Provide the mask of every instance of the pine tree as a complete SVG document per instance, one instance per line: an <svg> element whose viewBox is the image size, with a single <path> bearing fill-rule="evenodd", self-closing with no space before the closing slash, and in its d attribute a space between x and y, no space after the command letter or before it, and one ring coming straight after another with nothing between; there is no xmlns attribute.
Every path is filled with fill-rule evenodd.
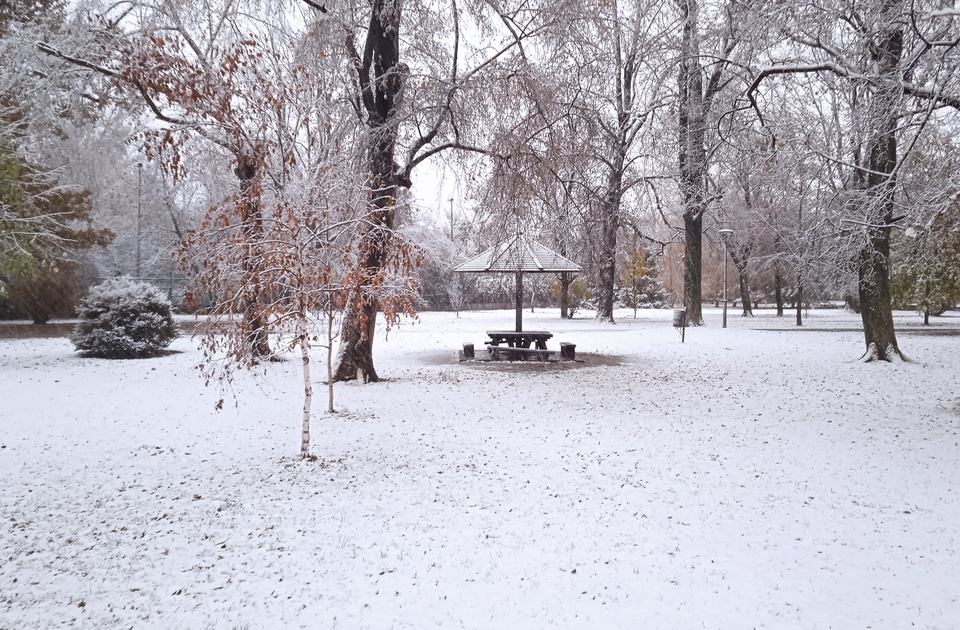
<svg viewBox="0 0 960 630"><path fill-rule="evenodd" d="M24 159L19 150L14 132L17 121L15 110L8 110L0 119L0 282L4 296L20 314L30 317L37 324L45 323L53 316L69 314L75 302L79 267L72 255L76 250L108 244L114 235L109 230L94 228L91 218L92 210L88 192L64 188L49 171Z"/></svg>

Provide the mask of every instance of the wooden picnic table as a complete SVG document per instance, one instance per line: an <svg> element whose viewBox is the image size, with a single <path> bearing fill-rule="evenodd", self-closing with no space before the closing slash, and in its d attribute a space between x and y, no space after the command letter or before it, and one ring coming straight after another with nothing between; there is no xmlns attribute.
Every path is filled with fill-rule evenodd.
<svg viewBox="0 0 960 630"><path fill-rule="evenodd" d="M491 340L487 343L491 346L499 346L504 343L508 347L515 348L531 348L533 345L536 349L543 350L547 350L546 342L554 335L547 331L487 331L487 335Z"/></svg>

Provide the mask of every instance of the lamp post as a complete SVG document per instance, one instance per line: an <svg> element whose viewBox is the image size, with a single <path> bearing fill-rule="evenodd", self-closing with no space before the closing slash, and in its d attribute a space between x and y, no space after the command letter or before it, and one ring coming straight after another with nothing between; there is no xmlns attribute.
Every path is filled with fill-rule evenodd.
<svg viewBox="0 0 960 630"><path fill-rule="evenodd" d="M135 273L137 280L140 280L141 272L141 236L142 214L142 163L137 163L138 177L138 194L137 217L137 231L136 250Z"/></svg>
<svg viewBox="0 0 960 630"><path fill-rule="evenodd" d="M727 241L728 237L733 233L732 229L725 228L718 230L723 244L723 305L722 328L727 328Z"/></svg>
<svg viewBox="0 0 960 630"><path fill-rule="evenodd" d="M450 204L450 238L452 242L454 238L454 208L453 204L454 200L451 196L448 200Z"/></svg>

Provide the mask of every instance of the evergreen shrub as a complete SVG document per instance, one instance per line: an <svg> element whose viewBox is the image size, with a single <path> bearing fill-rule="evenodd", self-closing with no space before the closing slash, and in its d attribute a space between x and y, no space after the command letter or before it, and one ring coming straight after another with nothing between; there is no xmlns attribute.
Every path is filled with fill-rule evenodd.
<svg viewBox="0 0 960 630"><path fill-rule="evenodd" d="M77 308L79 320L70 338L79 353L85 356L118 359L141 358L159 355L180 333L173 318L170 302L155 286L126 277L110 279L92 288Z"/></svg>

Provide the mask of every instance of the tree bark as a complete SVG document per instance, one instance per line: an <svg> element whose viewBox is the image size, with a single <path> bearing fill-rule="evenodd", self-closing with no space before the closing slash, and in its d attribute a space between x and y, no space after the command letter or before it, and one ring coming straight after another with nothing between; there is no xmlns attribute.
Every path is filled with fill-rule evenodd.
<svg viewBox="0 0 960 630"><path fill-rule="evenodd" d="M569 298L569 292L571 280L569 272L562 272L560 275L560 313L561 319L570 319ZM564 251L560 253L564 256Z"/></svg>
<svg viewBox="0 0 960 630"><path fill-rule="evenodd" d="M302 369L304 388L304 397L301 438L301 458L308 458L310 454L310 425L313 391L311 379L310 358L310 348L305 308L302 304L297 319L297 334L301 351Z"/></svg>
<svg viewBox="0 0 960 630"><path fill-rule="evenodd" d="M701 288L702 278L702 229L703 219L702 214L692 214L684 213L685 243L684 272L684 304L687 314L687 325L692 326L703 325Z"/></svg>
<svg viewBox="0 0 960 630"><path fill-rule="evenodd" d="M235 173L239 180L242 207L241 214L241 226L246 242L246 250L243 261L245 280L242 292L244 325L248 348L252 356L261 358L271 356L262 304L262 284L260 276L263 260L261 244L263 231L262 218L257 180L259 165L259 156L239 153Z"/></svg>
<svg viewBox="0 0 960 630"><path fill-rule="evenodd" d="M407 68L399 62L399 37L401 6L400 0L374 0L362 58L354 56L361 101L366 112L369 139L368 156L370 182L368 226L361 243L357 279L349 297L341 328L341 342L334 379L338 381L359 380L374 382L379 380L373 361L373 343L378 307L376 299L368 294L368 289L380 280L380 273L386 263L396 216L396 199L399 187L409 187L409 182L403 181L395 160L397 136L397 110Z"/></svg>
<svg viewBox="0 0 960 630"><path fill-rule="evenodd" d="M753 317L752 304L749 287L749 275L744 265L744 270L741 271L738 264L739 290L742 303L742 317Z"/></svg>
<svg viewBox="0 0 960 630"><path fill-rule="evenodd" d="M730 250L730 255L738 272L738 281L740 298L742 303L742 317L753 317L752 304L749 287L749 277L748 266L750 251L750 245L742 247L735 247Z"/></svg>
<svg viewBox="0 0 960 630"><path fill-rule="evenodd" d="M600 253L599 270L599 285L598 308L596 318L601 321L614 322L613 312L615 300L617 235L619 230L620 210L620 203L622 191L622 169L623 157L622 153L618 153L618 157L610 173L606 193L601 204L601 227L602 249Z"/></svg>
<svg viewBox="0 0 960 630"><path fill-rule="evenodd" d="M774 276L776 311L776 317L784 317L784 303L782 286L783 280L780 271L779 264L775 263Z"/></svg>
<svg viewBox="0 0 960 630"><path fill-rule="evenodd" d="M882 20L887 30L879 34L870 47L873 64L880 78L892 79L888 83L896 87L882 86L874 87L869 99L865 120L873 126L869 130L870 145L865 169L858 171L855 178L861 189L861 200L866 220L864 239L858 257L858 288L866 347L862 361L889 360L904 358L898 347L893 320L890 275L890 233L894 213L895 171L897 164L897 133L903 92L897 80L903 49L903 33L893 15L900 4L894 0L887 0L881 12Z"/></svg>
<svg viewBox="0 0 960 630"><path fill-rule="evenodd" d="M803 304L803 284L801 276L798 273L796 288L797 292L796 311L796 326L803 326L802 314Z"/></svg>
<svg viewBox="0 0 960 630"><path fill-rule="evenodd" d="M333 346L334 336L333 330L335 314L334 308L332 304L328 303L325 308L326 312L327 326L327 351L326 356L327 366L328 413L335 413L334 400Z"/></svg>
<svg viewBox="0 0 960 630"><path fill-rule="evenodd" d="M683 25L681 44L681 58L678 78L679 96L678 118L679 126L679 185L683 210L685 241L684 274L684 305L686 310L687 326L703 326L701 285L702 281L702 238L703 216L706 204L705 183L706 156L704 147L705 137L703 101L703 81L699 58L698 0L679 0Z"/></svg>
<svg viewBox="0 0 960 630"><path fill-rule="evenodd" d="M615 63L614 94L617 117L617 126L610 145L606 190L601 203L601 248L599 266L599 290L597 320L614 323L615 292L617 279L616 268L617 240L620 222L621 203L624 192L624 170L632 138L630 128L641 122L633 111L635 98L634 85L637 70L634 47L630 43L625 48L618 17L613 30ZM614 2L614 12L618 11Z"/></svg>
<svg viewBox="0 0 960 630"><path fill-rule="evenodd" d="M515 332L522 332L522 312L523 290L523 273L516 273L515 282Z"/></svg>
<svg viewBox="0 0 960 630"><path fill-rule="evenodd" d="M364 383L380 381L373 363L373 340L377 310L376 301L366 300L358 307L354 305L346 307L341 327L339 348L334 373L334 382L341 382L360 379ZM358 292L362 291L362 286L353 290ZM357 299L351 296L351 302Z"/></svg>

